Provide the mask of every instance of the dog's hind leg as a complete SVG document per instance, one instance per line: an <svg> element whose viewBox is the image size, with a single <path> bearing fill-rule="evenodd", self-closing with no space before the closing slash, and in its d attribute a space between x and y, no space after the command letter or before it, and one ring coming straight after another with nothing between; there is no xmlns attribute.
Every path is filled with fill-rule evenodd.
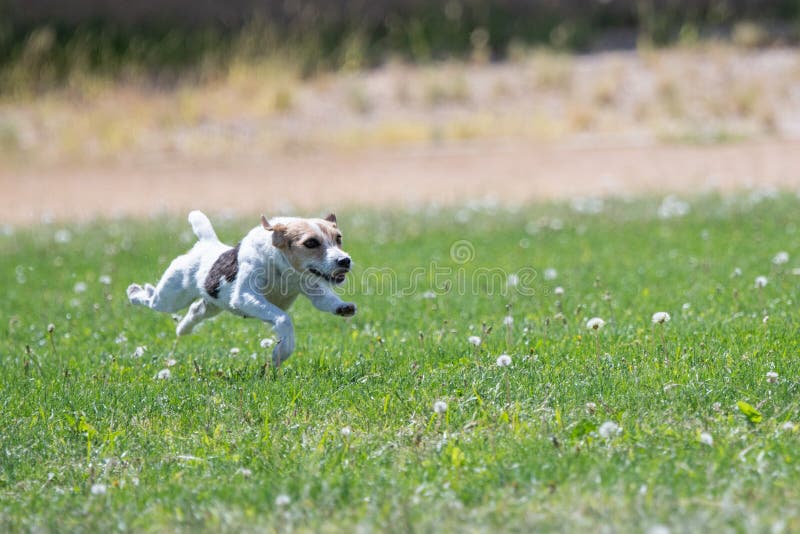
<svg viewBox="0 0 800 534"><path fill-rule="evenodd" d="M146 283L144 287L134 284L128 286L127 293L131 304L143 305L157 311L172 313L187 307L195 299L199 296L199 292L195 286L193 276L198 266L198 259L187 254L176 258L166 270L155 288L151 285Z"/></svg>
<svg viewBox="0 0 800 534"><path fill-rule="evenodd" d="M176 329L176 335L181 336L186 335L192 332L193 328L198 324L204 320L213 317L222 311L220 308L200 298L192 304L186 314L179 323Z"/></svg>

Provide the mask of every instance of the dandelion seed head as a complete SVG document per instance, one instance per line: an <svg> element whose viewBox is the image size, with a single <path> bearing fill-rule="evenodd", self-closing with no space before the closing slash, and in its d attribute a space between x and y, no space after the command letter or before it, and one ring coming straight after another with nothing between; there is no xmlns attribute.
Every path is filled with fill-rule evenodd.
<svg viewBox="0 0 800 534"><path fill-rule="evenodd" d="M509 315L509 316L504 317L503 322L503 323L505 326L509 326L513 325L514 321L513 317Z"/></svg>
<svg viewBox="0 0 800 534"><path fill-rule="evenodd" d="M511 365L512 361L511 357L506 354L502 354L497 358L496 363L498 367L506 367Z"/></svg>
<svg viewBox="0 0 800 534"><path fill-rule="evenodd" d="M776 265L781 265L786 264L789 260L789 256L788 252L784 251L780 251L772 258L772 263Z"/></svg>
<svg viewBox="0 0 800 534"><path fill-rule="evenodd" d="M430 290L427 291L423 293L422 298L427 299L435 299L436 297L436 293Z"/></svg>
<svg viewBox="0 0 800 534"><path fill-rule="evenodd" d="M670 321L671 318L668 312L655 312L652 317L652 324L663 324Z"/></svg>
<svg viewBox="0 0 800 534"><path fill-rule="evenodd" d="M171 378L171 371L166 368L161 370L157 373L156 378L159 380L166 380Z"/></svg>
<svg viewBox="0 0 800 534"><path fill-rule="evenodd" d="M767 277L763 276L757 276L755 279L754 286L757 288L763 288L768 284L768 280Z"/></svg>
<svg viewBox="0 0 800 534"><path fill-rule="evenodd" d="M690 212L689 204L674 196L670 195L670 196L665 197L658 209L658 214L659 218L664 219L675 218L684 216Z"/></svg>
<svg viewBox="0 0 800 534"><path fill-rule="evenodd" d="M731 275L733 277L737 277L742 275L742 271L739 267L735 267Z"/></svg>
<svg viewBox="0 0 800 534"><path fill-rule="evenodd" d="M691 308L691 304L687 302L682 305L682 310L685 312L690 310Z"/></svg>
<svg viewBox="0 0 800 534"><path fill-rule="evenodd" d="M544 279L549 281L553 280L557 278L558 274L557 270L554 268L550 267L545 269L543 275Z"/></svg>
<svg viewBox="0 0 800 534"><path fill-rule="evenodd" d="M291 503L291 499L288 495L284 494L281 494L276 497L275 501L275 505L281 507L287 506Z"/></svg>
<svg viewBox="0 0 800 534"><path fill-rule="evenodd" d="M100 275L98 279L99 283L100 283L104 285L109 285L113 282L112 281L111 277L108 275Z"/></svg>
<svg viewBox="0 0 800 534"><path fill-rule="evenodd" d="M171 367L176 365L177 361L175 359L169 358L171 359L167 359L165 363L167 367Z"/></svg>
<svg viewBox="0 0 800 534"><path fill-rule="evenodd" d="M104 484L100 483L96 483L91 486L90 491L92 495L103 495L107 493L107 486Z"/></svg>
<svg viewBox="0 0 800 534"><path fill-rule="evenodd" d="M84 282L77 282L74 286L73 290L77 293L82 293L86 291L88 287L86 283Z"/></svg>
<svg viewBox="0 0 800 534"><path fill-rule="evenodd" d="M706 432L702 432L699 437L699 441L703 444L710 446L713 446L713 437L710 433Z"/></svg>
<svg viewBox="0 0 800 534"><path fill-rule="evenodd" d="M790 421L786 421L780 426L781 430L786 431L792 431L796 428L794 423Z"/></svg>
<svg viewBox="0 0 800 534"><path fill-rule="evenodd" d="M587 321L586 326L589 329L594 330L598 330L603 327L606 323L602 318L598 317L593 317Z"/></svg>
<svg viewBox="0 0 800 534"><path fill-rule="evenodd" d="M469 336L468 338L468 342L473 345L478 347L481 343L481 338L477 336Z"/></svg>
<svg viewBox="0 0 800 534"><path fill-rule="evenodd" d="M138 358L142 357L145 353L146 351L146 347L144 346L137 346L134 351L133 353L133 357Z"/></svg>
<svg viewBox="0 0 800 534"><path fill-rule="evenodd" d="M54 242L61 244L69 243L72 238L72 234L69 230L65 229L59 229L54 234Z"/></svg>
<svg viewBox="0 0 800 534"><path fill-rule="evenodd" d="M508 275L507 280L507 286L512 287L516 287L519 283L519 276L513 273Z"/></svg>
<svg viewBox="0 0 800 534"><path fill-rule="evenodd" d="M349 426L346 426L342 428L340 432L342 437L347 438L351 435L351 430Z"/></svg>
<svg viewBox="0 0 800 534"><path fill-rule="evenodd" d="M238 355L240 353L240 349L238 347L234 347L229 350L229 354L232 356Z"/></svg>
<svg viewBox="0 0 800 534"><path fill-rule="evenodd" d="M53 333L55 329L55 325L53 323L49 323L47 327L47 332L52 334Z"/></svg>
<svg viewBox="0 0 800 534"><path fill-rule="evenodd" d="M558 297L562 297L565 293L564 287L558 286L554 289L554 295Z"/></svg>
<svg viewBox="0 0 800 534"><path fill-rule="evenodd" d="M241 475L245 478L249 478L252 474L252 470L248 469L249 468L240 467L236 472Z"/></svg>
<svg viewBox="0 0 800 534"><path fill-rule="evenodd" d="M778 372L770 371L766 373L766 381L769 383L777 383L778 381L779 376Z"/></svg>
<svg viewBox="0 0 800 534"><path fill-rule="evenodd" d="M446 402L440 400L436 400L438 401L434 402L433 409L435 413L440 415L445 413L447 410L448 406Z"/></svg>
<svg viewBox="0 0 800 534"><path fill-rule="evenodd" d="M260 341L260 346L263 348L268 348L273 346L274 342L275 341L271 338L265 338Z"/></svg>
<svg viewBox="0 0 800 534"><path fill-rule="evenodd" d="M612 421L606 421L600 425L598 431L598 435L603 438L607 439L621 433L622 431L621 427L616 423Z"/></svg>

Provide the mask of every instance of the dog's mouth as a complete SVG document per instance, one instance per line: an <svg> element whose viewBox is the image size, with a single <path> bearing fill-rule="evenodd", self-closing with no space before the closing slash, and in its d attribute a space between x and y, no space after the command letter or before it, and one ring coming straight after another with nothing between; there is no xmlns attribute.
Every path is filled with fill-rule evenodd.
<svg viewBox="0 0 800 534"><path fill-rule="evenodd" d="M325 280L336 284L340 284L345 281L346 275L349 271L345 269L338 269L334 271L330 274L325 274L318 270L312 267L307 270L313 274Z"/></svg>

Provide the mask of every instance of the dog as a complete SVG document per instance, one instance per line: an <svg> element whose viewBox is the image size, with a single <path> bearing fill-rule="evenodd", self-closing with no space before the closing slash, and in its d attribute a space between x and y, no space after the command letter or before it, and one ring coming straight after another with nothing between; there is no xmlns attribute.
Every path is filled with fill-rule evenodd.
<svg viewBox="0 0 800 534"><path fill-rule="evenodd" d="M220 242L207 216L197 209L189 214L188 219L198 240L189 251L173 260L156 286L132 284L126 289L130 303L173 314L189 306L188 312L178 321L176 336L188 335L201 322L225 310L239 316L256 318L271 324L278 339L272 354L273 366L278 367L292 354L295 344L294 328L288 310L299 294L305 295L317 309L344 317L353 316L357 310L356 304L342 301L332 287L343 284L352 266L351 257L342 250L342 236L334 213L320 219L313 218L281 217L268 220L262 214L260 223L233 247Z"/></svg>

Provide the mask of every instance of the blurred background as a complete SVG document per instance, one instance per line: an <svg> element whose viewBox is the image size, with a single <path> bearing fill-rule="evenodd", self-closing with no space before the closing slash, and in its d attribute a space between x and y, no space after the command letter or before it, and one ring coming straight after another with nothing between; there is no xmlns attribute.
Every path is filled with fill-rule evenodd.
<svg viewBox="0 0 800 534"><path fill-rule="evenodd" d="M5 225L30 224L45 220L180 212L197 207L214 212L311 214L319 210L361 206L398 207L465 202L520 203L553 199L572 201L597 197L773 188L799 189L800 179L800 0L532 0L426 2L413 0L158 0L0 0L0 209Z"/></svg>

